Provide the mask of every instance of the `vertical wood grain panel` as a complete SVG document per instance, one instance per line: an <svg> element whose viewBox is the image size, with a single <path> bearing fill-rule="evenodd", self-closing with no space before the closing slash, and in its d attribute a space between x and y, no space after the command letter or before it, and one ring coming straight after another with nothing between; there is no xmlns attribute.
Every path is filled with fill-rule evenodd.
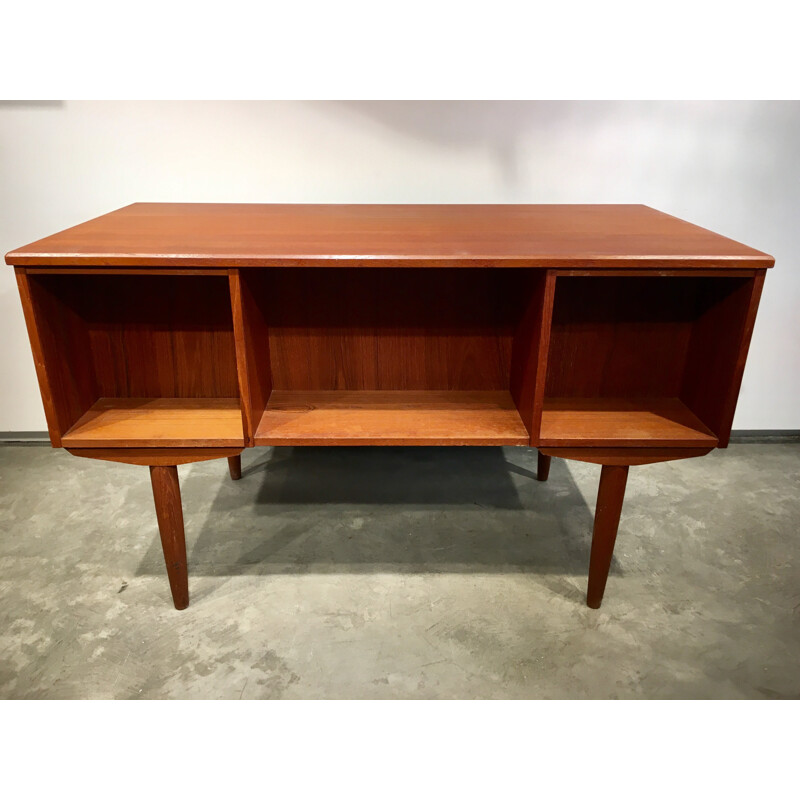
<svg viewBox="0 0 800 800"><path fill-rule="evenodd" d="M189 605L188 574L185 541L184 523L177 466L154 466L149 467L155 507L165 563L175 608L179 610L185 609Z"/></svg>
<svg viewBox="0 0 800 800"><path fill-rule="evenodd" d="M76 298L72 288L60 278L54 280L17 274L18 282L35 361L52 445L61 446L61 437L93 403L97 396L97 386L89 355L89 340L86 322L76 308Z"/></svg>
<svg viewBox="0 0 800 800"><path fill-rule="evenodd" d="M218 277L182 276L72 276L63 280L80 281L82 312L88 323L90 345L100 396L119 397L238 397L238 380L228 283L226 275Z"/></svg>
<svg viewBox="0 0 800 800"><path fill-rule="evenodd" d="M15 273L25 321L34 362L50 438L52 446L58 447L61 443L62 422L59 417L59 413L52 386L54 382L48 371L48 362L41 336L38 329L31 292L30 280L26 274L25 268L15 266Z"/></svg>
<svg viewBox="0 0 800 800"><path fill-rule="evenodd" d="M268 322L273 383L275 389L342 390L394 390L398 389L487 390L508 388L516 307L522 276L500 269L442 270L385 269L371 270L341 268L295 271L283 269L270 269L262 297Z"/></svg>
<svg viewBox="0 0 800 800"><path fill-rule="evenodd" d="M510 390L522 419L532 438L538 430L541 412L552 312L554 276L550 273L531 271L521 294L525 306L513 337L510 371Z"/></svg>
<svg viewBox="0 0 800 800"><path fill-rule="evenodd" d="M258 300L266 289L261 272L244 277L239 270L230 270L230 287L237 361L245 434L249 446L253 445L253 438L271 393L271 373L269 351L269 332L262 308Z"/></svg>
<svg viewBox="0 0 800 800"><path fill-rule="evenodd" d="M766 271L761 271L755 277L748 279L716 278L704 279L705 288L698 318L694 325L680 399L719 437L719 447L727 447L746 360Z"/></svg>
<svg viewBox="0 0 800 800"><path fill-rule="evenodd" d="M652 396L677 397L680 391L698 295L703 279L655 277L558 277L556 283L546 394L550 397L623 397Z"/></svg>

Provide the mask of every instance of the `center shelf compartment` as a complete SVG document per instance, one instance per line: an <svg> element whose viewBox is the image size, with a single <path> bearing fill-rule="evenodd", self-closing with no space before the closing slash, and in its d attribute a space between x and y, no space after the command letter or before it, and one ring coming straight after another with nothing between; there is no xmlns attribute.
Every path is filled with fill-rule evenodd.
<svg viewBox="0 0 800 800"><path fill-rule="evenodd" d="M545 277L543 272L499 268L451 269L359 269L342 267L321 269L276 269L243 271L233 298L241 295L242 333L251 384L244 391L244 405L255 445L529 445L533 423L533 393Z"/></svg>
<svg viewBox="0 0 800 800"><path fill-rule="evenodd" d="M527 445L530 436L508 391L375 391L273 390L255 435L255 445Z"/></svg>
<svg viewBox="0 0 800 800"><path fill-rule="evenodd" d="M64 447L157 447L244 446L239 398L101 398L61 437Z"/></svg>

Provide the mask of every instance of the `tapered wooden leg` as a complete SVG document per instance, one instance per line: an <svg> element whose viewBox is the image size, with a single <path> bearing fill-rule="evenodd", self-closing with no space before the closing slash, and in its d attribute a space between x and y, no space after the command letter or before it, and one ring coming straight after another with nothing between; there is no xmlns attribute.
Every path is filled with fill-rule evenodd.
<svg viewBox="0 0 800 800"><path fill-rule="evenodd" d="M167 571L175 608L179 610L185 609L189 604L188 581L184 527L177 466L150 466L150 470L156 513Z"/></svg>
<svg viewBox="0 0 800 800"><path fill-rule="evenodd" d="M231 480L239 480L241 477L241 455L235 455L227 458Z"/></svg>
<svg viewBox="0 0 800 800"><path fill-rule="evenodd" d="M587 597L587 605L595 609L599 608L602 601L613 552L624 496L628 472L628 465L603 465L600 479L591 548Z"/></svg>
<svg viewBox="0 0 800 800"><path fill-rule="evenodd" d="M551 465L551 457L540 452L538 452L537 473L537 480L541 481L545 481L548 479Z"/></svg>

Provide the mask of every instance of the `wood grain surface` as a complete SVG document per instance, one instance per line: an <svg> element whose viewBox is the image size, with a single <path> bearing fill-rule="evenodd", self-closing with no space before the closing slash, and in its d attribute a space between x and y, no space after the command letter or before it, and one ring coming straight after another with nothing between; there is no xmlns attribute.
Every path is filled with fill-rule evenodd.
<svg viewBox="0 0 800 800"><path fill-rule="evenodd" d="M598 490L591 548L587 595L587 606L597 610L601 605L606 585L620 519L629 469L628 465L603 465Z"/></svg>
<svg viewBox="0 0 800 800"><path fill-rule="evenodd" d="M255 437L255 445L526 445L530 437L508 391L273 391Z"/></svg>
<svg viewBox="0 0 800 800"><path fill-rule="evenodd" d="M230 269L229 284L233 321L237 368L245 434L248 446L252 446L256 428L264 411L272 386L272 378L269 356L269 330L261 306L253 294L248 280L243 279L238 269ZM252 276L257 279L262 271L253 271ZM259 287L262 282L255 280Z"/></svg>
<svg viewBox="0 0 800 800"><path fill-rule="evenodd" d="M112 447L84 447L66 448L67 452L78 457L144 466L174 466L201 461L234 457L241 453L242 447L227 448L209 447L204 447L195 448L187 447L158 447L138 448L128 447L124 448Z"/></svg>
<svg viewBox="0 0 800 800"><path fill-rule="evenodd" d="M244 446L244 439L240 401L236 398L101 398L82 416L62 438L63 445L68 448L85 447L111 448L122 447L227 447Z"/></svg>
<svg viewBox="0 0 800 800"><path fill-rule="evenodd" d="M160 466L149 466L155 507L165 563L175 608L179 610L185 609L189 603L187 558L186 553L184 523L177 466Z"/></svg>
<svg viewBox="0 0 800 800"><path fill-rule="evenodd" d="M629 466L703 455L727 442L766 269L774 264L772 256L641 205L290 205L134 204L6 254L16 275L51 438L77 456L149 465L163 550L176 609L189 603L185 543L177 464L227 456L232 479L241 478L241 449L253 445L530 445L539 446L538 479L547 480L552 456L602 464L586 602L600 607L617 532Z"/></svg>
<svg viewBox="0 0 800 800"><path fill-rule="evenodd" d="M705 456L715 448L711 447L606 447L584 446L582 447L542 447L539 452L541 455L604 465L623 465L627 466L642 465Z"/></svg>
<svg viewBox="0 0 800 800"><path fill-rule="evenodd" d="M346 269L266 270L258 286L243 269L244 282L261 301L266 323L254 332L255 346L261 345L255 362L271 369L272 388L290 390L508 390L514 331L526 304L535 302L526 271L478 269L470 270L362 270ZM262 271L251 270L254 278Z"/></svg>
<svg viewBox="0 0 800 800"><path fill-rule="evenodd" d="M538 443L541 447L639 446L714 447L718 440L695 415L677 398L548 398L545 400Z"/></svg>
<svg viewBox="0 0 800 800"><path fill-rule="evenodd" d="M635 267L767 268L774 264L772 256L643 205L298 205L136 203L7 253L7 264L53 266L225 267L252 266L497 266L603 268Z"/></svg>

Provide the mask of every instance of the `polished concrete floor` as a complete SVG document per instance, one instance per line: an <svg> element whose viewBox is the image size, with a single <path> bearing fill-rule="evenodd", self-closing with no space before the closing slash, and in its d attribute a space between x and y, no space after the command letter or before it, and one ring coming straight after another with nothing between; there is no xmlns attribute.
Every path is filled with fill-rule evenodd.
<svg viewBox="0 0 800 800"><path fill-rule="evenodd" d="M536 451L523 448L262 448L243 453L243 480L230 482L224 459L180 467L189 556L191 607L181 613L172 608L158 537L147 469L76 458L44 446L0 446L0 698L800 698L800 444L740 444L699 459L632 468L616 551L603 607L595 612L584 605L588 553L599 466L554 460L549 482L535 481Z"/></svg>

